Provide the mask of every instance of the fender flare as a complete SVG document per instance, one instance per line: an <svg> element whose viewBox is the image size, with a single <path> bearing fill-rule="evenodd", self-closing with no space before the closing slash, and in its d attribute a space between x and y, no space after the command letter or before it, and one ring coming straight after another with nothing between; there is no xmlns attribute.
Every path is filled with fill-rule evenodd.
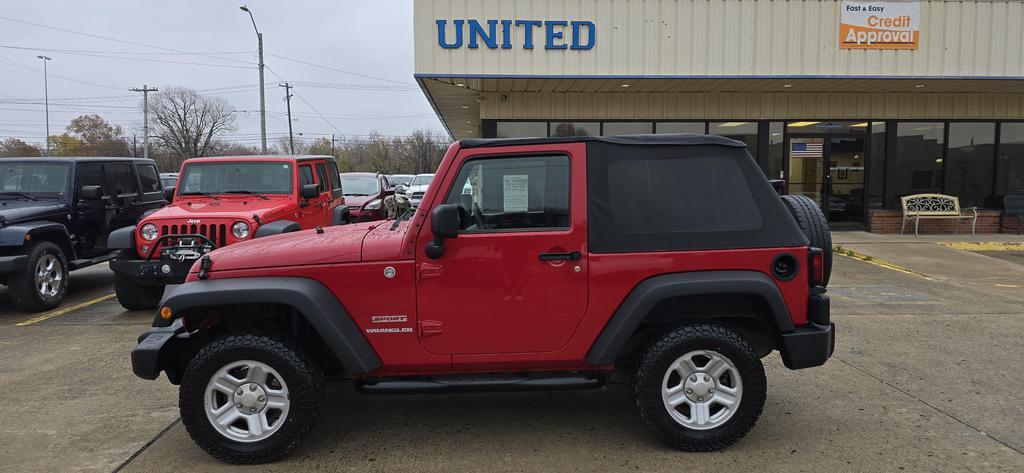
<svg viewBox="0 0 1024 473"><path fill-rule="evenodd" d="M76 258L68 230L63 224L50 221L36 221L30 222L20 223L0 228L0 247L20 247L24 245L26 241L26 237L30 235L34 237L44 234L56 234L58 240L57 244L65 251L67 259L70 261Z"/></svg>
<svg viewBox="0 0 1024 473"><path fill-rule="evenodd" d="M793 332L794 328L788 309L775 282L765 274L754 271L701 271L697 272L664 274L644 280L634 288L618 307L588 352L585 360L592 365L611 365L628 341L657 303L673 297L718 294L734 294L751 295L764 300L771 313L771 321L779 333Z"/></svg>
<svg viewBox="0 0 1024 473"><path fill-rule="evenodd" d="M125 227L113 231L108 235L107 244L107 249L133 249L136 247L135 242L135 235L136 225Z"/></svg>
<svg viewBox="0 0 1024 473"><path fill-rule="evenodd" d="M255 233L254 238L259 238L284 233L295 232L301 230L299 223L288 220L278 220L260 226Z"/></svg>
<svg viewBox="0 0 1024 473"><path fill-rule="evenodd" d="M332 210L332 216L331 225L339 225L343 224L344 219L345 215L350 215L350 208L346 205L339 205Z"/></svg>
<svg viewBox="0 0 1024 473"><path fill-rule="evenodd" d="M161 303L161 307L169 307L176 318L192 310L215 306L260 303L286 304L296 309L318 333L347 371L354 373L364 373L372 371L382 366L380 359L341 303L324 285L312 279L293 277L262 278L258 277L189 282L182 284L169 293ZM154 320L153 327L166 327L172 325L173 320L162 319L158 313Z"/></svg>

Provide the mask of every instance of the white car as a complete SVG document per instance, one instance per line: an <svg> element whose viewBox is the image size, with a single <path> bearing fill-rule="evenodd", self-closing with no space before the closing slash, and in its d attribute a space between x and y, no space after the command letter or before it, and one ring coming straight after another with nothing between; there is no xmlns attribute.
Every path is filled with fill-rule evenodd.
<svg viewBox="0 0 1024 473"><path fill-rule="evenodd" d="M406 189L404 194L410 201L412 207L417 207L420 203L427 189L434 178L434 174L418 174L413 179Z"/></svg>

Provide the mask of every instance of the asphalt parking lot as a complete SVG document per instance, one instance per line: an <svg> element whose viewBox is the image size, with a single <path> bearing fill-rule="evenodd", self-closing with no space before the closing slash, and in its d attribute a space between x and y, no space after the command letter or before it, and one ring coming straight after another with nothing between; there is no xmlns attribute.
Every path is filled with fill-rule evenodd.
<svg viewBox="0 0 1024 473"><path fill-rule="evenodd" d="M758 469L772 471L1024 471L1024 342L1024 266L1019 258L941 249L941 264L899 256L913 252L877 248L914 271L905 272L846 257L837 257L831 285L833 318L840 327L835 357L822 368L788 372L775 354L766 360L770 392L764 413L751 434L725 451L699 455L665 449L643 426L623 385L579 392L399 396L371 396L354 393L346 383L330 384L320 421L294 454L275 464L245 468L249 471L711 471ZM137 336L150 324L152 313L124 312L110 295L111 275L103 265L74 274L70 296L62 309L84 306L43 319L15 311L4 290L0 290L0 404L6 409L0 435L0 470L25 472L76 471L236 471L241 468L216 462L194 445L177 419L177 390L164 380L154 383L133 377L128 356Z"/></svg>

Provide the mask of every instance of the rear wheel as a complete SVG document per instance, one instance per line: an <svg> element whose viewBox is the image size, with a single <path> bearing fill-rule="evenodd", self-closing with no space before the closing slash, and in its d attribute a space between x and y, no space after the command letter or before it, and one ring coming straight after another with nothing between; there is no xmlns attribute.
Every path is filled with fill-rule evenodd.
<svg viewBox="0 0 1024 473"><path fill-rule="evenodd" d="M689 451L706 451L722 449L743 437L753 426L762 410L766 394L766 382L762 364L753 349L737 333L722 326L704 323L677 327L654 340L647 348L637 368L633 388L634 400L642 418L661 440L678 449Z"/></svg>
<svg viewBox="0 0 1024 473"><path fill-rule="evenodd" d="M38 241L26 246L27 262L25 269L9 278L8 283L10 296L15 305L22 310L36 312L54 309L60 304L67 292L69 283L69 274L67 260L61 248L52 242L44 241Z"/></svg>
<svg viewBox="0 0 1024 473"><path fill-rule="evenodd" d="M240 335L221 338L204 347L191 361L184 374L180 388L179 403L182 421L193 440L208 453L225 462L237 464L252 464L269 462L290 453L313 424L318 413L322 394L322 373L314 363L284 341L264 336Z"/></svg>
<svg viewBox="0 0 1024 473"><path fill-rule="evenodd" d="M831 234L827 220L820 208L814 200L808 197L799 195L782 195L781 199L793 216L801 230L809 240L812 247L820 248L823 253L824 272L823 279L823 285L827 286L830 276L833 261Z"/></svg>

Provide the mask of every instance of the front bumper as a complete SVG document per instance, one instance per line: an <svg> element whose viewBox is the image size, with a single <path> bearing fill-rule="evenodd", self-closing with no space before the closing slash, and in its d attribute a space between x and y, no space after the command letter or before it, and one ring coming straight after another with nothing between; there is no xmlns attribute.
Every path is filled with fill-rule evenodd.
<svg viewBox="0 0 1024 473"><path fill-rule="evenodd" d="M0 275L5 275L19 272L25 269L27 265L27 255L13 255L11 256L4 256L0 257Z"/></svg>
<svg viewBox="0 0 1024 473"><path fill-rule="evenodd" d="M194 263L194 259L180 261L168 258L148 260L126 260L116 259L110 262L110 267L114 272L124 276L141 285L149 286L177 284L184 282L191 267Z"/></svg>
<svg viewBox="0 0 1024 473"><path fill-rule="evenodd" d="M138 377L149 380L155 380L161 372L166 370L170 381L175 384L179 383L181 373L174 369L169 369L162 361L174 359L174 350L182 343L168 343L174 340L179 339L186 340L190 336L184 329L181 318L167 327L152 328L139 337L138 343L131 353L132 370Z"/></svg>

